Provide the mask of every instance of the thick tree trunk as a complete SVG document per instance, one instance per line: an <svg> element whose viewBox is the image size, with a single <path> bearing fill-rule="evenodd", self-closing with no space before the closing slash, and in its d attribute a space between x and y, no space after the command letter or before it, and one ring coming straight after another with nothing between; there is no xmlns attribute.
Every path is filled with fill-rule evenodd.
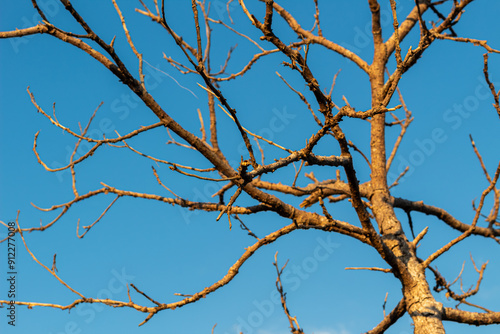
<svg viewBox="0 0 500 334"><path fill-rule="evenodd" d="M395 275L401 281L402 289L406 304L406 310L413 320L414 324L414 333L418 334L435 333L446 333L442 323L443 305L434 299L425 276L425 269L417 257L415 248L406 237L400 223L395 214L393 206L389 204L390 193L386 177L387 172L386 166L385 125L385 114L380 114L373 117L371 124L371 163L372 169L371 178L374 191L371 201L373 210L383 242L387 246L384 251L388 254L381 254L391 266ZM380 44L375 49L374 59L371 69L370 77L372 96L372 108L380 107L382 101L381 94L384 83L384 70L386 62L386 52L384 44Z"/></svg>

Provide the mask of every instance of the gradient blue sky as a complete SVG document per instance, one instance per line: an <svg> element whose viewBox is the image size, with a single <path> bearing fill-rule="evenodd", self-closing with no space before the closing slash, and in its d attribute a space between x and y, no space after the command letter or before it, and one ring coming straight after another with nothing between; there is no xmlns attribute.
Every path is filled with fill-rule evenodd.
<svg viewBox="0 0 500 334"><path fill-rule="evenodd" d="M258 251L230 284L191 306L161 312L141 328L137 327L146 315L129 309L114 309L99 305L83 305L70 312L38 307L31 310L19 306L15 330L7 325L3 309L0 324L1 333L209 333L216 322L216 333L235 333L241 328L245 334L287 333L288 322L275 299L275 271L272 264L276 250L280 264L290 259L284 280L290 309L307 333L336 334L358 333L373 328L382 318L382 303L388 291L387 310L391 310L401 298L399 282L388 274L343 270L349 266L386 266L373 249L343 236L315 231L297 231ZM113 136L114 129L123 134L156 121L154 114L137 101L125 86L87 54L48 35L0 41L0 188L0 219L5 222L14 220L19 209L21 227L30 227L49 222L56 215L35 210L30 203L45 207L69 201L72 197L70 172L48 173L36 160L32 150L34 134L40 130L38 150L49 167L65 164L75 140L50 124L33 106L25 89L29 86L40 106L50 114L54 102L59 122L76 130L80 121L84 125L100 101L104 102L90 128L91 134ZM101 196L75 205L57 224L45 231L25 235L29 246L39 260L50 267L55 252L60 277L85 296L127 300L125 283L132 283L162 303L179 300L173 293L194 293L218 280L254 240L236 226L230 232L225 218L216 223L216 214L198 213L147 200L120 199L84 239L77 239L75 232L78 218L84 226L94 221L114 198ZM409 164L411 170L392 194L442 207L467 224L473 217L472 203L488 185L468 140L471 133L491 174L500 158L498 120L482 76L482 48L438 40L406 75L399 85L415 118L390 172L396 175ZM318 127L303 104L275 75L276 70L313 102L312 96L298 75L280 64L286 59L277 53L259 61L245 77L221 85L221 89L246 128L293 149L300 148ZM185 58L170 37L152 21L133 11L139 3L121 0L120 6L136 46L147 62L163 72L144 64L148 87L157 101L186 128L199 135L198 107L208 120L205 92L196 85L200 78L179 73L162 59L162 52L183 63ZM100 187L99 182L127 190L170 195L155 182L151 169L153 164L164 181L175 193L193 200L207 200L219 185L187 178L123 149L104 147L76 169L78 190L81 194ZM463 279L464 290L476 283L477 275L469 258L471 254L478 265L490 259L480 293L469 300L498 312L500 304L498 244L481 238L469 238L434 263L449 280L454 280L465 260ZM366 0L350 1L320 1L322 29L326 37L351 49L369 62L373 48L369 40L370 16ZM332 98L340 106L344 95L357 110L369 109L369 83L366 76L348 60L312 45L308 61L321 86L328 91L333 75L341 69ZM18 300L70 304L76 297L30 258L21 241L17 239ZM127 43L111 1L75 1L74 6L94 30L108 43L116 35L115 49L133 72L137 74L137 62ZM498 21L500 5L496 0L477 0L469 6L455 29L459 36L486 39L492 47L500 48ZM200 167L210 167L193 151L167 144L166 131L158 129L129 141L131 145L159 158ZM258 49L247 41L214 25L213 69L223 63L229 47L238 43L227 72L239 71ZM429 231L418 251L424 258L459 234L437 220L420 214L412 214L416 232L429 225ZM41 20L29 1L1 1L0 27L2 31L31 26ZM167 17L172 27L189 42L195 44L190 1L168 1ZM237 165L241 154L241 141L233 122L220 112L219 124L223 152ZM56 0L40 1L52 23L74 33L83 32ZM242 218L259 237L288 223L270 212ZM368 123L349 120L341 123L347 135L363 152L369 152ZM291 1L282 4L307 28L313 25L314 3ZM260 35L235 3L231 5L234 27L257 40ZM349 202L330 207L333 217L358 224ZM6 299L5 269L7 245L1 244L0 299ZM297 40L280 18L274 20L275 33L286 42ZM212 18L229 21L223 0L212 2ZM388 333L411 333L411 318L404 316ZM500 89L499 57L490 56L491 77ZM369 172L361 156L354 155L359 179L366 182ZM317 147L318 153L336 154L339 147L331 140ZM384 36L390 34L389 10L385 0L382 8ZM400 0L398 14L403 18L412 9L414 1ZM449 333L470 333L469 326L445 323ZM401 47L404 51L417 45L418 33L412 33ZM247 6L260 18L264 14L262 4L248 0ZM290 184L295 172L291 167L275 176ZM283 154L266 146L266 163ZM318 178L332 178L332 169L313 170ZM475 333L497 333L498 326L473 329ZM388 129L388 146L393 144L399 129ZM297 185L309 183L303 174L312 170L304 168ZM134 301L149 305L146 299L132 293ZM455 305L440 294L437 299L450 307ZM238 204L248 205L254 202L242 195ZM406 229L406 213L397 211ZM293 204L301 203L295 198L287 199ZM430 11L425 18L436 19ZM260 41L262 48L273 48Z"/></svg>

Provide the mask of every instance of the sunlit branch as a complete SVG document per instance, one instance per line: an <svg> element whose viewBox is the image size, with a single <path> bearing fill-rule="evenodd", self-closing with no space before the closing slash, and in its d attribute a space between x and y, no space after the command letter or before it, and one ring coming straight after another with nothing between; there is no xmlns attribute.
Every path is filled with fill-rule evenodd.
<svg viewBox="0 0 500 334"><path fill-rule="evenodd" d="M425 204L421 201L416 202L400 198L394 197L391 198L391 202L395 207L407 210L415 211L423 213L434 216L456 230L463 232L466 232L471 226L460 221L454 217L444 209ZM500 236L500 230L475 226L472 234L476 235L480 235L496 239Z"/></svg>
<svg viewBox="0 0 500 334"><path fill-rule="evenodd" d="M490 213L487 219L491 227L493 223L498 215L500 204L500 192L498 188L494 186L493 190L494 196L494 203ZM474 151L479 161L483 171L487 180L490 184L493 182L488 172L484 163L481 155L479 152L471 135L469 135Z"/></svg>
<svg viewBox="0 0 500 334"><path fill-rule="evenodd" d="M500 324L500 312L486 313L482 313L466 311L453 308L445 307L442 317L444 321L451 321L459 323L468 324L478 326L483 325Z"/></svg>
<svg viewBox="0 0 500 334"><path fill-rule="evenodd" d="M49 119L52 124L75 137L79 139L84 140L90 143L101 143L99 144L116 143L131 138L141 133L164 125L160 122L144 127L144 126L139 129L133 131L126 135L115 138L111 138L95 139L90 137L86 137L84 134L80 134L76 133L69 128L64 126L59 122L55 116L55 109L54 112L54 118L49 115L37 104L33 94L31 92L28 87L27 91L30 96L32 103L39 112ZM98 107L97 107L89 120L89 125L96 113L103 103L100 103Z"/></svg>
<svg viewBox="0 0 500 334"><path fill-rule="evenodd" d="M286 267L288 260L281 269L278 267L278 263L277 259L278 251L275 254L275 262L272 264L275 266L277 275L276 284L277 291L279 292L281 300L281 304L284 312L288 320L290 325L291 333L294 334L302 333L304 331L300 327L296 318L291 315L286 302L286 294L284 291L281 279L281 275L283 274L283 271Z"/></svg>
<svg viewBox="0 0 500 334"><path fill-rule="evenodd" d="M37 263L46 270L53 276L64 286L69 290L77 295L82 298L86 298L83 295L71 287L64 281L63 281L55 271L50 269L38 260L28 247L23 234L23 229L21 229L19 222L19 211L16 220L17 228L18 230L24 245L26 249L34 261ZM0 300L0 304L4 304L1 302Z"/></svg>
<svg viewBox="0 0 500 334"><path fill-rule="evenodd" d="M191 170L201 172L211 172L216 170L215 167L209 168L198 168L190 166L178 164L179 163L175 163L161 159L156 158L141 152L132 147L124 140L122 140L124 147L128 148L129 149L135 153L151 160L155 162L173 166L179 168Z"/></svg>
<svg viewBox="0 0 500 334"><path fill-rule="evenodd" d="M318 44L323 46L331 50L352 61L364 71L368 73L368 64L356 54L349 50L327 39L322 36L317 36L311 33L310 31L303 29L293 17L293 16L275 2L274 1L273 6L276 11L298 35L308 40L312 43Z"/></svg>
<svg viewBox="0 0 500 334"><path fill-rule="evenodd" d="M243 127L242 128L243 130L250 135L254 137L262 140L271 145L281 149L289 153L291 153L294 151L284 148L284 147L273 142L263 137L251 132L247 129ZM234 122L235 120L232 115L229 114L222 106L218 105Z"/></svg>
<svg viewBox="0 0 500 334"><path fill-rule="evenodd" d="M138 59L139 63L139 75L141 84L144 89L146 89L144 81L143 66L143 58L142 54L138 52L135 46L132 41L129 30L128 30L126 25L125 20L119 7L115 0L112 0L114 7L120 18L122 25L124 31L129 45L135 55Z"/></svg>
<svg viewBox="0 0 500 334"><path fill-rule="evenodd" d="M395 49L395 54L397 65L398 67L402 66L402 61L400 44L399 29L399 25L397 17L397 13L396 4L395 0L390 0L391 9L393 18L394 33Z"/></svg>
<svg viewBox="0 0 500 334"><path fill-rule="evenodd" d="M119 198L120 196L118 195L106 208L98 218L91 224L87 226L82 226L82 228L86 231L81 235L80 236L79 231L80 219L78 219L76 233L78 238L82 238L89 232L91 228L101 220L107 212Z"/></svg>
<svg viewBox="0 0 500 334"><path fill-rule="evenodd" d="M386 169L389 170L399 148L402 140L409 126L413 120L412 113L408 108L404 100L399 87L395 87L398 94L399 100L405 112L405 119L400 121L394 114L392 114L395 120L400 124L401 128L400 133L397 138L390 155L387 161Z"/></svg>
<svg viewBox="0 0 500 334"><path fill-rule="evenodd" d="M281 80L294 92L299 96L299 97L306 105L308 109L311 113L313 117L317 124L321 127L323 127L323 125L322 123L316 115L313 110L310 104L301 92L298 91L291 86L277 71L276 73Z"/></svg>
<svg viewBox="0 0 500 334"><path fill-rule="evenodd" d="M458 281L461 277L464 269L464 265L462 265L462 268L459 274L453 282L449 283L446 280L437 269L433 268L431 266L427 267L433 272L436 282L434 289L437 293L446 290L447 292L445 297L450 298L459 302L459 304L466 304L480 309L489 313L492 313L492 311L484 308L484 307L470 303L466 299L478 293L481 283L483 279L484 273L488 262L483 264L480 269L477 268L471 254L471 260L473 264L475 270L479 275L474 289L471 288L465 293L462 288L462 294L458 294L451 290L451 286Z"/></svg>
<svg viewBox="0 0 500 334"><path fill-rule="evenodd" d="M484 48L486 50L491 53L500 53L500 50L497 50L492 48L488 45L486 40L481 40L469 38L457 37L453 37L448 35L444 35L441 33L434 32L434 29L430 30L430 31L435 38L443 40L449 40L459 42L470 43L476 46L480 46Z"/></svg>
<svg viewBox="0 0 500 334"><path fill-rule="evenodd" d="M409 33L411 31L412 31L415 25L419 20L419 12L423 13L428 9L428 4L424 1L418 1L418 5L416 5L408 15L404 21L399 24L398 31L393 33L389 39L385 42L386 48L388 55L391 55L394 51L396 47L396 34L398 37L399 43L401 43Z"/></svg>
<svg viewBox="0 0 500 334"><path fill-rule="evenodd" d="M483 55L484 60L484 64L483 71L485 78L486 81L490 89L494 99L494 103L493 105L495 108L497 112L499 117L500 117L500 107L499 100L500 90L498 93L496 90L494 84L490 81L489 77L488 64L488 52Z"/></svg>
<svg viewBox="0 0 500 334"><path fill-rule="evenodd" d="M378 325L371 330L365 333L366 334L380 334L385 333L386 330L390 327L400 318L406 313L406 303L404 297L399 302L395 308L386 316L384 318Z"/></svg>
<svg viewBox="0 0 500 334"><path fill-rule="evenodd" d="M450 248L466 238L474 232L476 226L486 197L495 187L497 182L500 175L500 162L499 164L494 177L491 181L489 185L483 192L480 199L475 215L471 224L467 230L463 234L452 240L441 248L429 256L422 264L424 267L428 267L430 263L449 250Z"/></svg>

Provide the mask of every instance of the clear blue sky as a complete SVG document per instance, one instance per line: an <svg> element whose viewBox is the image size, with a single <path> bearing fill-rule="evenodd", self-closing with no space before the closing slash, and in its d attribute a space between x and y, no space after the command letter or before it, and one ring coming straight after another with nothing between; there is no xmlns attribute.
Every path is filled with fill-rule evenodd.
<svg viewBox="0 0 500 334"><path fill-rule="evenodd" d="M350 266L386 266L373 249L346 237L315 231L297 231L258 251L230 284L196 303L173 311L164 310L142 327L136 326L146 318L143 312L85 304L69 312L39 307L29 310L19 306L15 331L8 324L3 309L0 324L1 333L208 333L217 322L215 333L287 333L289 326L279 304L274 303L275 286L274 253L278 251L280 265L290 260L284 283L291 311L307 333L336 334L358 333L373 328L382 318L382 303L388 291L387 310L391 310L401 298L400 283L388 274L343 270ZM92 134L113 137L116 129L121 135L157 121L154 114L137 101L125 86L87 54L46 34L0 41L0 219L4 222L13 221L19 209L21 227L30 227L49 222L56 214L37 211L30 203L46 208L72 199L70 172L48 173L38 164L32 150L34 134L40 130L38 150L49 167L65 164L75 140L52 125L33 106L25 89L29 86L40 106L51 115L54 102L59 122L75 130L86 123L95 108L104 101L90 129ZM173 293L193 294L218 280L254 240L236 226L229 232L227 220L215 221L217 214L198 213L146 200L120 199L83 240L76 237L77 219L84 226L94 221L114 198L102 196L76 204L57 224L45 231L25 235L29 246L39 260L50 267L55 252L59 274L66 282L86 296L127 300L125 283L133 283L161 303L179 300ZM471 201L479 198L487 183L468 140L471 133L491 174L495 171L500 155L499 120L484 87L482 71L483 48L437 40L399 84L414 119L391 170L395 175L408 164L412 168L393 194L441 207L468 224L473 216ZM293 149L300 148L318 127L303 104L275 75L276 70L313 102L311 94L297 73L280 64L286 59L277 53L259 61L245 77L221 85L222 91L246 128ZM199 77L181 75L162 58L162 52L183 63L185 59L169 35L148 19L133 11L139 3L121 0L120 5L137 48L147 62L163 72L144 64L151 95L182 125L199 135L198 107L207 119L206 93L198 87ZM190 179L123 149L104 147L76 168L78 189L81 194L100 187L99 181L123 189L170 196L157 182L150 169L153 164L168 187L180 195L193 200L207 200L219 185ZM464 290L475 284L477 277L470 260L470 253L478 265L490 259L480 293L469 301L497 311L500 305L498 244L481 238L470 238L435 263L448 280L454 280L465 260L463 279ZM369 40L370 15L366 1L320 1L322 29L326 37L353 50L370 63L373 48ZM369 109L369 82L360 70L346 59L312 45L308 61L322 88L329 90L333 75L341 69L332 98L340 106L344 95L357 110ZM18 301L70 304L76 297L29 257L21 241L17 239ZM111 1L92 1L73 4L90 25L108 43L116 35L115 48L135 75L138 64L127 43ZM459 36L486 39L492 47L499 49L498 20L500 5L496 0L479 0L469 6L455 30ZM165 131L158 129L129 141L133 146L159 158L200 167L209 167L196 152L169 145ZM238 71L258 49L247 41L219 27L214 27L213 69L223 63L229 47L238 43L227 72ZM41 20L29 1L3 1L0 13L0 31L31 26ZM430 230L418 251L423 258L458 235L438 220L419 214L412 214L417 233L428 225ZM167 18L174 30L194 46L194 30L190 1L169 1ZM219 113L222 148L231 161L239 162L241 141L231 120ZM273 214L265 213L241 218L259 237L289 223ZM68 31L83 33L57 0L43 0L50 21ZM368 123L357 120L341 123L349 139L368 154ZM313 26L314 3L291 1L283 4L306 29ZM258 40L259 34L235 3L231 5L234 27ZM351 206L347 203L330 207L335 218L358 224ZM0 298L6 299L6 245L1 245ZM213 1L211 17L229 22L224 1ZM276 16L275 33L288 43L297 39ZM412 320L405 315L388 333L410 333ZM491 77L500 89L500 63L495 55L490 57ZM354 155L359 179L366 182L369 172L361 156ZM398 13L401 19L411 10L414 1L400 0ZM449 333L470 333L469 326L445 323ZM382 24L386 37L393 25L384 4ZM319 152L334 154L339 150L333 141L317 147ZM278 174L283 183L292 183L294 172L292 167ZM417 45L418 34L412 34L402 46L404 51ZM247 1L250 10L263 17L263 4ZM266 163L283 154L266 146ZM314 170L317 178L332 178L332 169ZM477 333L498 333L497 326L472 329ZM388 130L388 142L391 148L398 130ZM133 300L149 306L148 301L132 292ZM440 295L436 298L450 308L455 304ZM402 223L407 227L406 213L397 211ZM303 186L309 182L301 173L297 184ZM242 195L239 205L254 203ZM266 49L274 48L264 42L258 42ZM425 18L436 19L431 12Z"/></svg>

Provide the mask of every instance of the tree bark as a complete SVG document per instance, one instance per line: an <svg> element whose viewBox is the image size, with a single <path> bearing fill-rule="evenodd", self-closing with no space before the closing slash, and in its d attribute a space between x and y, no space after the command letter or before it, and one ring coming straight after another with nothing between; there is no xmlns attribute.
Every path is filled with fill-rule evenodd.
<svg viewBox="0 0 500 334"><path fill-rule="evenodd" d="M442 323L443 305L434 299L425 276L425 269L417 257L414 245L408 240L403 232L401 224L397 218L390 200L391 196L387 182L385 134L385 113L373 116L371 124L371 165L372 169L371 176L373 191L371 201L374 215L384 244L384 251L390 254L381 254L391 266L396 277L401 281L403 295L405 299L406 309L414 321L414 334L437 333L446 333ZM384 71L388 58L387 46L382 42L378 2L369 0L372 13L372 29L375 45L373 62L369 73L370 77L372 101L372 109L381 107L383 99Z"/></svg>

